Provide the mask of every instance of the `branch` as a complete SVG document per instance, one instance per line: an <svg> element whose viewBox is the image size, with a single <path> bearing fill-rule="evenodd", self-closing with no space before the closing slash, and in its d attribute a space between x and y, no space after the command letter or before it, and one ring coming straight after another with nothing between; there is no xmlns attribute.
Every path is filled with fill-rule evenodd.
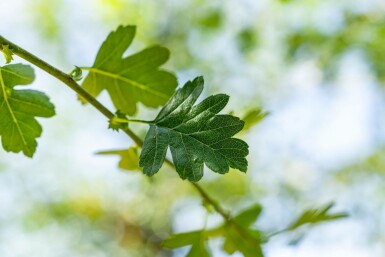
<svg viewBox="0 0 385 257"><path fill-rule="evenodd" d="M112 121L115 117L114 113L113 113L78 84L70 75L65 73L51 65L29 52L25 50L17 45L6 39L0 35L0 50L2 51L4 45L7 45L9 49L11 49L13 54L18 56L41 69L62 82L84 99L94 107L107 118ZM203 199L211 205L222 217L225 221L231 224L241 231L243 230L238 224L232 221L230 216L218 203L218 202L210 197L201 186L195 183L191 182L192 186L196 189ZM143 140L138 137L133 131L128 128L124 128L123 130L138 146L143 147ZM171 167L175 169L174 164L170 160L166 159L165 162Z"/></svg>
<svg viewBox="0 0 385 257"><path fill-rule="evenodd" d="M6 45L12 50L13 54L17 55L32 64L38 67L62 82L93 106L108 119L111 120L116 116L114 114L90 94L79 85L70 75L65 73L44 61L39 58L31 53L27 51L15 44L6 39L0 35L0 50L3 50L3 46ZM139 146L143 146L143 142L133 131L128 128L122 130Z"/></svg>

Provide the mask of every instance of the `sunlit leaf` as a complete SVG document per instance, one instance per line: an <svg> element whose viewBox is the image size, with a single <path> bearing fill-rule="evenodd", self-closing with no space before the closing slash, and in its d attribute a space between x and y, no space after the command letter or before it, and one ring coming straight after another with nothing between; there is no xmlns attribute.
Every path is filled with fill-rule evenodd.
<svg viewBox="0 0 385 257"><path fill-rule="evenodd" d="M191 245L201 236L199 235L203 232L200 230L196 231L193 231L184 233L174 234L172 235L163 242L163 246L167 248L177 248L189 245Z"/></svg>
<svg viewBox="0 0 385 257"><path fill-rule="evenodd" d="M237 214L236 216L232 218L237 224L245 228L247 228L251 226L258 218L262 210L262 206L260 204L256 204L246 209Z"/></svg>
<svg viewBox="0 0 385 257"><path fill-rule="evenodd" d="M140 102L149 107L157 107L165 104L173 93L177 85L177 81L175 76L169 72L159 69L159 67L167 61L169 57L169 50L160 46L154 46L127 57L123 56L127 49L132 43L135 33L135 26L119 26L116 31L111 32L100 48L95 61L91 68L83 68L90 71L82 85L89 93L96 97L104 90L107 90L116 108L122 112L131 115L135 114L137 103Z"/></svg>
<svg viewBox="0 0 385 257"><path fill-rule="evenodd" d="M205 231L201 230L197 230L199 231L194 231L190 232L171 235L170 237L163 242L163 246L167 248L179 248L185 246L191 245L192 246L189 252L186 257L207 257L211 256L206 246L205 242L207 239L205 235Z"/></svg>
<svg viewBox="0 0 385 257"><path fill-rule="evenodd" d="M255 110L250 110L250 111L246 113L242 119L245 123L244 128L245 131L249 130L250 128L256 125L264 119L268 114L267 112L264 112L260 109L253 109Z"/></svg>
<svg viewBox="0 0 385 257"><path fill-rule="evenodd" d="M203 166L204 164L213 171L222 174L228 172L230 167L246 172L247 168L247 162L246 157L248 153L248 146L244 141L231 137L244 128L244 122L238 118L230 115L217 115L226 105L229 99L229 96L221 94L210 96L194 107L194 105L203 90L203 78L199 77L192 81L187 82L183 88L179 89L162 109L154 121L150 122L150 128L146 136L142 152L140 158L140 166L144 168L144 173L151 176L159 171L165 159L167 148L170 147L176 170L182 179L188 179L191 181L197 181L201 179L203 175Z"/></svg>
<svg viewBox="0 0 385 257"><path fill-rule="evenodd" d="M139 160L138 147L130 147L130 148L122 150L115 150L98 152L97 154L106 155L119 155L121 159L120 158L119 167L122 169L133 171L136 170L142 170L139 166Z"/></svg>
<svg viewBox="0 0 385 257"><path fill-rule="evenodd" d="M258 42L258 38L257 31L256 32L254 28L246 28L239 32L239 33L237 36L237 40L240 50L244 53L246 53L251 50L257 47Z"/></svg>
<svg viewBox="0 0 385 257"><path fill-rule="evenodd" d="M232 254L237 251L241 252L244 257L263 257L263 253L259 241L255 239L244 231L241 231L233 226L229 224L230 225L225 225L225 240L223 248L227 253Z"/></svg>
<svg viewBox="0 0 385 257"><path fill-rule="evenodd" d="M27 157L32 157L36 149L37 145L36 138L40 137L43 129L34 117L50 117L55 114L54 107L45 94L34 90L14 90L15 85L26 85L31 83L34 79L34 71L30 66L17 64L0 67L0 134L2 141L3 148L7 151L17 153L22 151Z"/></svg>
<svg viewBox="0 0 385 257"><path fill-rule="evenodd" d="M333 202L329 204L324 207L317 209L311 209L307 210L296 220L286 229L288 231L293 230L301 226L305 225L314 224L322 222L335 220L343 218L346 218L348 215L345 213L330 214L329 211L333 206Z"/></svg>

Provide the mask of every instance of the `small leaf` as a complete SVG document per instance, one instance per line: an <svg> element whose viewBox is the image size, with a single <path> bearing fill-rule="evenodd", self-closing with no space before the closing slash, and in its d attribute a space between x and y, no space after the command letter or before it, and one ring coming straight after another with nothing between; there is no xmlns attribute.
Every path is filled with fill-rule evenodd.
<svg viewBox="0 0 385 257"><path fill-rule="evenodd" d="M234 217L232 219L239 225L245 228L248 228L256 221L260 214L262 210L262 206L260 204L256 204L242 211Z"/></svg>
<svg viewBox="0 0 385 257"><path fill-rule="evenodd" d="M115 117L110 120L108 128L109 128L115 131L120 131L118 130L128 128L128 123L126 122L121 122L121 120L125 120L127 118L126 115L119 110L115 112Z"/></svg>
<svg viewBox="0 0 385 257"><path fill-rule="evenodd" d="M201 237L200 239L195 242L194 243L191 248L187 256L185 257L210 257L211 255L208 250L205 243L204 239Z"/></svg>
<svg viewBox="0 0 385 257"><path fill-rule="evenodd" d="M333 207L334 203L331 203L322 208L316 209L311 209L307 210L296 220L284 231L290 231L295 229L301 226L309 224L314 224L322 222L345 218L349 215L345 214L347 213L328 214L329 210Z"/></svg>
<svg viewBox="0 0 385 257"><path fill-rule="evenodd" d="M32 157L36 149L37 145L36 138L40 137L43 129L34 117L50 117L55 114L54 107L45 94L34 90L14 90L15 85L26 85L31 83L34 79L34 71L29 65L14 64L0 67L0 134L2 141L3 148L8 152L13 152L17 153L22 151L27 157Z"/></svg>
<svg viewBox="0 0 385 257"><path fill-rule="evenodd" d="M172 235L167 239L163 242L163 246L167 248L179 248L184 246L191 245L196 241L199 239L200 235L202 232L202 230L197 230L199 231L193 231L184 233L174 234Z"/></svg>
<svg viewBox="0 0 385 257"><path fill-rule="evenodd" d="M137 170L142 170L139 166L139 160L138 147L134 146L124 150L115 150L98 152L97 154L104 155L118 155L122 158L121 159L119 163L119 168L132 171Z"/></svg>
<svg viewBox="0 0 385 257"><path fill-rule="evenodd" d="M83 68L90 71L82 85L89 93L95 97L99 95L103 90L107 90L115 107L124 113L131 115L136 114L136 106L138 102L142 102L145 106L154 108L165 104L173 93L177 85L176 77L171 73L158 68L167 61L169 57L169 50L160 46L154 46L127 57L122 57L132 42L135 34L135 26L119 26L116 31L111 32L100 48L95 61L91 68Z"/></svg>
<svg viewBox="0 0 385 257"><path fill-rule="evenodd" d="M225 238L226 238L224 243L223 248L227 253L232 254L237 251L241 252L244 257L263 257L262 249L258 240L256 240L245 231L241 232L233 226L229 225L225 225Z"/></svg>
<svg viewBox="0 0 385 257"><path fill-rule="evenodd" d="M11 49L10 50L9 45L2 45L2 51L4 56L6 60L6 64L10 63L13 59L13 53Z"/></svg>
<svg viewBox="0 0 385 257"><path fill-rule="evenodd" d="M70 76L76 81L80 81L82 78L82 72L81 68L80 68L77 66L75 66L75 69L70 72Z"/></svg>
<svg viewBox="0 0 385 257"><path fill-rule="evenodd" d="M194 231L190 232L171 235L170 237L163 242L163 246L167 248L179 248L185 246L192 245L191 249L190 250L186 257L209 257L211 256L206 246L205 242L207 239L205 235L205 231L204 230L200 230L198 231Z"/></svg>
<svg viewBox="0 0 385 257"><path fill-rule="evenodd" d="M170 147L172 156L177 172L182 179L188 179L191 181L197 181L201 179L203 175L203 165L206 164L208 168L218 173L223 174L228 172L230 167L246 172L247 166L248 145L244 141L231 137L244 128L244 122L238 118L230 115L217 115L226 105L230 97L221 93L207 98L196 106L193 106L203 90L203 78L199 77L192 81L187 82L183 88L179 89L162 109L154 121L150 122L150 128L146 136L140 158L140 166L144 168L144 173L151 176L158 172L164 162L167 148Z"/></svg>
<svg viewBox="0 0 385 257"><path fill-rule="evenodd" d="M244 130L246 131L250 129L252 127L256 125L261 121L269 114L268 112L264 112L260 109L256 109L248 112L246 114L242 119L245 123Z"/></svg>

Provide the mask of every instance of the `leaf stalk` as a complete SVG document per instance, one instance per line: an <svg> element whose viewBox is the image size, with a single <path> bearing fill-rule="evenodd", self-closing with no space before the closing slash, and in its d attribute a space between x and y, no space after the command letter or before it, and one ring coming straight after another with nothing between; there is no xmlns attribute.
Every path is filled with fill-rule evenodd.
<svg viewBox="0 0 385 257"><path fill-rule="evenodd" d="M39 68L62 82L85 100L106 117L109 121L118 119L123 122L128 122L151 123L149 121L122 119L117 118L113 112L112 112L85 90L74 80L72 76L64 72L53 66L36 56L0 35L0 50L3 51L4 45L8 45L13 54L18 56ZM238 230L243 232L243 228L238 225L237 223L233 222L230 216L220 205L216 200L212 199L204 189L198 184L191 182L192 186L195 188L202 198L213 206L217 213L221 215L226 222L232 225ZM143 145L143 140L136 135L133 131L128 128L121 129L141 148ZM171 167L175 169L174 163L167 159L164 161ZM80 69L88 70L91 68L79 67Z"/></svg>

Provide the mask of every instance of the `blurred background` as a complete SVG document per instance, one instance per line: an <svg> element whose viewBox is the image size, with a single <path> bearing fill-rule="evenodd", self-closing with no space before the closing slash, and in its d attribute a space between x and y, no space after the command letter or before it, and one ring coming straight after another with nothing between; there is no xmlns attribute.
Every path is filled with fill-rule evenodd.
<svg viewBox="0 0 385 257"><path fill-rule="evenodd" d="M249 169L246 175L235 170L222 177L206 170L202 185L229 210L236 211L257 202L263 205L263 213L256 226L267 231L274 231L284 227L305 209L335 202L335 210L349 212L350 218L324 224L305 231L279 235L263 246L267 257L297 257L330 256L372 257L385 256L385 2L381 0L245 0L233 1L175 0L171 1L105 0L15 0L0 2L0 34L61 69L70 72L75 66L91 66L101 44L111 30L122 24L137 24L137 34L129 53L159 43L169 48L172 54L166 68L177 73L180 85L198 75L203 75L206 81L205 94L226 93L232 97L226 111L241 117L251 110L261 107L270 113L263 121L241 135L250 144ZM180 180L176 173L165 169L150 179L139 172L125 171L118 168L119 157L94 155L97 151L128 148L132 143L126 136L107 129L108 122L90 106L81 106L74 93L54 79L36 69L37 77L32 87L46 92L56 106L57 117L39 120L45 128L33 160L0 150L0 256L5 257L31 257L184 256L187 250L166 251L159 245L170 233L201 229L207 221L209 227L222 221L217 214L207 214L200 198L188 183ZM152 119L157 111L139 107L137 118ZM214 256L225 256L217 239L209 243ZM144 137L146 126L138 126L133 129ZM107 95L103 94L100 100L112 109Z"/></svg>

